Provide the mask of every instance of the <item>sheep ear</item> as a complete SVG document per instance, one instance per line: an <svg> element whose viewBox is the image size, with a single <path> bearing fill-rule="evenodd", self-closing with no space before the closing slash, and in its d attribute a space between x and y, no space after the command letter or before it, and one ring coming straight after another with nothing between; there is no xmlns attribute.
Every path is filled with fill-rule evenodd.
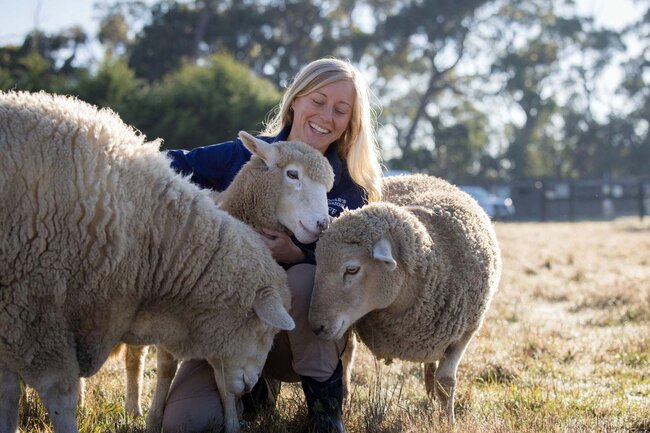
<svg viewBox="0 0 650 433"><path fill-rule="evenodd" d="M253 136L245 131L239 131L239 137L243 144L249 151L263 160L269 167L276 164L278 160L278 154L277 145L273 143L268 143Z"/></svg>
<svg viewBox="0 0 650 433"><path fill-rule="evenodd" d="M389 271L393 271L397 266L396 262L393 257L392 252L392 248L389 240L385 238L382 238L374 244L373 249L373 258L377 260L381 261L385 263Z"/></svg>
<svg viewBox="0 0 650 433"><path fill-rule="evenodd" d="M256 297L253 303L253 309L261 320L273 327L282 330L294 330L295 324L288 312L278 298L273 294L269 294L265 289L257 292Z"/></svg>

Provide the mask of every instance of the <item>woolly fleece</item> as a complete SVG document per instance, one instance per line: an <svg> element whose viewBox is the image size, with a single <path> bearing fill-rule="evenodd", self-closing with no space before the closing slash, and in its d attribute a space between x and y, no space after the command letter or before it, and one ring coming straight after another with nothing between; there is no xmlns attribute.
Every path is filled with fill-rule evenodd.
<svg viewBox="0 0 650 433"><path fill-rule="evenodd" d="M277 265L257 234L239 220L216 208L209 195L173 171L159 149L159 141L144 142L144 137L126 125L110 110L101 110L72 98L39 93L9 92L0 94L0 202L4 203L0 211L0 368L15 372L36 389L51 376L79 377L92 375L102 366L112 348L121 340L131 344L159 344L180 359L220 357L231 360L269 351L275 331L252 311L255 297L275 297L287 308L291 302L284 271Z"/></svg>
<svg viewBox="0 0 650 433"><path fill-rule="evenodd" d="M498 284L501 266L500 253L494 232L489 218L471 197L443 180L422 175L385 178L383 185L383 202L370 204L362 208L344 213L322 235L316 251L318 265L316 281L315 297L309 317L317 319L325 313L342 309L350 300L336 287L339 283L342 248L346 245L356 245L372 258L374 244L384 236L391 240L397 268L376 278L383 286L377 288L378 295L393 299L387 307L370 312L356 322L356 330L362 340L377 357L389 360L395 358L420 362L433 362L439 360L449 345L478 330Z"/></svg>

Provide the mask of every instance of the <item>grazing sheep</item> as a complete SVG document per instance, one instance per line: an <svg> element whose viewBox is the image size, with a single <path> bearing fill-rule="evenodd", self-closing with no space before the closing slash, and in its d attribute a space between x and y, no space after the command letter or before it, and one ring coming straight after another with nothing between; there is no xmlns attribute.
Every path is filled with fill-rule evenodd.
<svg viewBox="0 0 650 433"><path fill-rule="evenodd" d="M284 141L268 143L242 131L238 134L242 142L254 156L242 168L225 191L212 193L220 208L257 230L266 228L293 233L300 242L307 243L314 242L320 233L329 223L327 192L333 187L334 175L328 160L316 150L299 141ZM147 431L151 433L161 431L165 403L177 366L173 357L158 348L157 356L158 374L152 402L146 420ZM139 401L141 390L142 365L144 358L139 356L140 363L127 363L127 408L140 406L131 402ZM141 354L142 347L129 347L128 353Z"/></svg>
<svg viewBox="0 0 650 433"><path fill-rule="evenodd" d="M155 344L179 358L205 358L212 364L223 402L225 431L229 433L239 429L234 396L255 385L277 329L292 329L294 324L286 309L290 302L284 270L275 263L259 236L251 228L216 207L209 195L173 171L156 142L147 143L109 110L99 110L76 99L42 93L0 92L0 183L0 329L0 433L15 432L20 394L19 377L39 393L57 433L76 432L75 417L79 379L96 373L118 341L133 345Z"/></svg>
<svg viewBox="0 0 650 433"><path fill-rule="evenodd" d="M487 215L471 197L443 180L423 175L413 175L386 179L383 186L384 202L371 204L339 216L321 236L316 251L318 265L309 318L314 331L323 338L338 339L353 324L361 339L377 357L389 360L393 358L426 363L426 388L430 395L434 390L444 408L449 420L453 422L453 399L458 364L472 337L480 327L493 295L497 289L501 268L500 253L493 227Z"/></svg>

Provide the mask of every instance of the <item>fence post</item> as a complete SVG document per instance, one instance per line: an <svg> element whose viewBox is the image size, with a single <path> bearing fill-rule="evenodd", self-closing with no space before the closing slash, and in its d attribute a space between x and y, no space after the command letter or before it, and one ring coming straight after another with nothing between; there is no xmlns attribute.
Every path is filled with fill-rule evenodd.
<svg viewBox="0 0 650 433"><path fill-rule="evenodd" d="M543 181L539 181L538 183L541 194L541 201L540 205L541 209L540 208L541 212L540 219L541 217L541 222L545 222L546 220L546 204L547 206L546 199L546 186Z"/></svg>
<svg viewBox="0 0 650 433"><path fill-rule="evenodd" d="M571 222L575 222L575 188L574 181L569 181L569 218Z"/></svg>
<svg viewBox="0 0 650 433"><path fill-rule="evenodd" d="M645 191L643 178L639 180L638 189L638 194L639 214L641 222L643 222L644 217L645 213Z"/></svg>

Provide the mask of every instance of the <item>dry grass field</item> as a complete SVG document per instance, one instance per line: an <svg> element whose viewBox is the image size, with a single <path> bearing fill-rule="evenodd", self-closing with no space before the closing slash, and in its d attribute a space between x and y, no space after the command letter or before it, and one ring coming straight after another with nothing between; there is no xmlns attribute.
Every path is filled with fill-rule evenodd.
<svg viewBox="0 0 650 433"><path fill-rule="evenodd" d="M504 267L501 284L480 334L470 346L459 368L456 406L457 422L453 430L442 421L438 409L424 394L421 365L396 361L388 366L376 361L365 348L361 349L354 368L352 394L344 409L348 430L352 433L433 432L443 431L474 432L650 432L650 222L640 223L636 218L609 222L551 223L497 223L496 228L502 251ZM121 362L113 361L87 382L87 407L77 416L82 432L143 432L143 419L127 419L123 413L123 368ZM243 432L302 432L306 414L298 385L284 385L277 413L269 412L249 421ZM34 394L28 391L21 408L21 429L25 432L51 432L43 410ZM155 374L153 357L149 356L145 405L149 403Z"/></svg>

